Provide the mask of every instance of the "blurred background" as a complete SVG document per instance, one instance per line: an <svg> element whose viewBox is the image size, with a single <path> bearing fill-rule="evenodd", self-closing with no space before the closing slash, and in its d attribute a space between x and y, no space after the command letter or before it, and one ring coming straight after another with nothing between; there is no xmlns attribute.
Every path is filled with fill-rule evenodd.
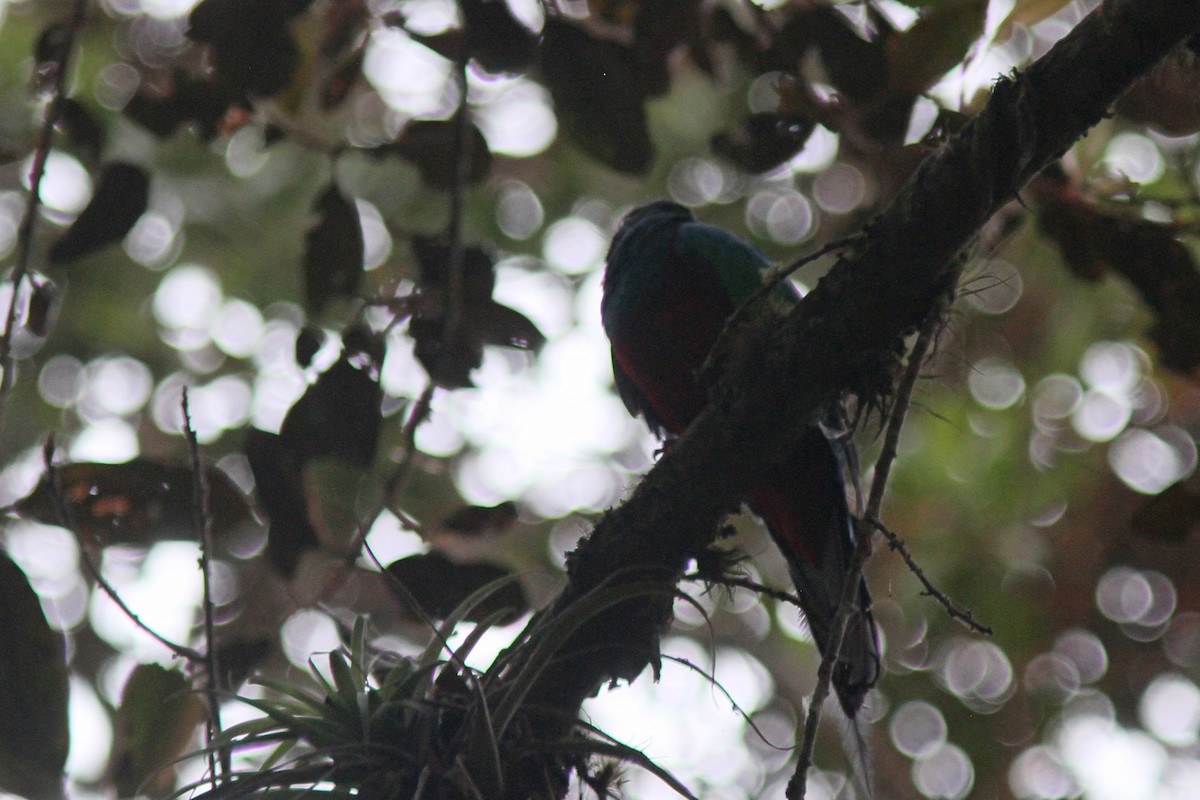
<svg viewBox="0 0 1200 800"><path fill-rule="evenodd" d="M67 645L70 797L160 794L203 773L198 759L147 785L144 739L130 734L131 675L190 675L193 667L135 625L86 571L88 557L141 622L167 639L203 648L202 592L180 392L209 475L209 519L217 544L211 576L222 662L237 683L252 672L303 683L312 654L337 648L357 615L368 614L375 645L400 654L419 652L429 634L380 573L429 579L418 600L453 605L458 566L481 563L520 576L520 604L539 608L563 584L563 554L651 468L658 444L617 399L599 313L604 251L622 215L638 203L669 196L786 262L859 229L1003 74L1039 58L1096 4L1077 0L754 2L351 0L98 0L74 27L66 0L0 1L0 249L7 272L0 308L14 307L0 444L0 543L19 571L4 574L7 642L46 629ZM981 233L905 429L883 516L936 586L995 633L985 637L954 621L882 542L866 568L885 645L885 675L865 708L877 798L1057 798L1179 800L1200 796L1200 489L1194 479L1200 423L1195 253L1199 193L1200 67L1184 47ZM795 608L771 599L690 582L668 639L663 677L605 691L586 707L593 724L644 752L704 798L782 797L803 702L815 685L818 656ZM75 38L27 258L19 245L37 146L68 34ZM809 797L856 797L840 719L829 709ZM735 541L750 578L787 588L786 565L755 520L743 514ZM0 701L67 708L67 696L10 665ZM146 722L171 756L201 744L199 713ZM4 734L0 793L35 794L12 775L38 726ZM654 775L629 767L621 793L630 799L675 796ZM74 524L64 528L44 475L49 435ZM483 667L525 623L489 628L471 658ZM866 480L880 444L871 423L858 432ZM231 699L222 706L228 724L258 713ZM830 262L822 260L794 276L811 287ZM16 600L27 580L45 620ZM445 297L457 290L461 323L447 322ZM458 291L447 264L464 264ZM13 299L13 270L28 271ZM44 736L64 746L51 718Z"/></svg>

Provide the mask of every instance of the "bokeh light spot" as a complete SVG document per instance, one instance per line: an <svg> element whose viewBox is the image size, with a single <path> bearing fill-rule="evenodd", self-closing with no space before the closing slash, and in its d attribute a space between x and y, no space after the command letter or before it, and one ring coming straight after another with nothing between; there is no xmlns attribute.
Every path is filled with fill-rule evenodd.
<svg viewBox="0 0 1200 800"><path fill-rule="evenodd" d="M149 398L153 385L153 379L148 367L138 360L125 356L99 358L88 365L87 399L93 402L104 412L110 415L124 416L139 410Z"/></svg>
<svg viewBox="0 0 1200 800"><path fill-rule="evenodd" d="M974 399L987 409L1000 410L1012 407L1022 396L1025 389L1025 382L1019 371L1008 361L995 357L985 357L974 364L968 375L968 386Z"/></svg>
<svg viewBox="0 0 1200 800"><path fill-rule="evenodd" d="M1021 297L1023 290L1023 280L1019 271L1011 263L998 259L988 260L986 272L968 286L965 298L968 303L980 312L988 314L1001 314L1011 309Z"/></svg>
<svg viewBox="0 0 1200 800"><path fill-rule="evenodd" d="M72 355L61 354L52 357L44 364L39 372L38 381L39 393L46 402L58 408L70 407L77 399L84 384L82 363Z"/></svg>
<svg viewBox="0 0 1200 800"><path fill-rule="evenodd" d="M495 153L518 158L531 157L544 151L554 140L557 134L557 120L552 110L548 92L540 85L524 79L517 79L510 82L499 95L479 108L475 117L490 149Z"/></svg>
<svg viewBox="0 0 1200 800"><path fill-rule="evenodd" d="M913 767L913 783L923 795L931 800L960 800L968 795L974 783L974 769L971 760L962 749L952 744L944 744L932 753L918 760Z"/></svg>
<svg viewBox="0 0 1200 800"><path fill-rule="evenodd" d="M1139 704L1139 714L1144 727L1167 745L1178 747L1188 747L1196 744L1200 735L1200 688L1191 680L1179 674L1164 674L1155 678L1144 692Z"/></svg>
<svg viewBox="0 0 1200 800"><path fill-rule="evenodd" d="M532 236L541 226L544 220L544 210L540 200L534 191L526 183L510 180L502 184L496 208L497 224L507 237L517 240L525 240Z"/></svg>
<svg viewBox="0 0 1200 800"><path fill-rule="evenodd" d="M1075 628L1065 632L1058 637L1055 643L1055 651L1067 658L1075 665L1081 681L1086 684L1092 683L1100 679L1108 670L1108 656L1102 641L1093 632L1079 628Z"/></svg>
<svg viewBox="0 0 1200 800"><path fill-rule="evenodd" d="M341 643L336 622L325 613L312 609L301 609L284 620L280 633L283 651L291 664L306 671L309 669L308 659L315 653L336 650Z"/></svg>
<svg viewBox="0 0 1200 800"><path fill-rule="evenodd" d="M866 181L861 171L853 165L844 163L836 163L820 173L814 181L813 196L818 206L823 210L837 214L844 214L853 210L863 203L866 193Z"/></svg>
<svg viewBox="0 0 1200 800"><path fill-rule="evenodd" d="M1157 494L1190 473L1194 465L1194 446L1188 438L1185 442L1191 446L1188 452L1182 455L1173 447L1151 431L1140 429L1130 429L1120 435L1108 450L1108 460L1115 474L1129 487L1144 494Z"/></svg>
<svg viewBox="0 0 1200 800"><path fill-rule="evenodd" d="M1127 132L1116 135L1109 141L1106 151L1104 161L1114 173L1125 176L1137 183L1144 184L1153 183L1161 177L1165 169L1165 163L1162 155L1155 143L1148 137L1137 133Z"/></svg>
<svg viewBox="0 0 1200 800"><path fill-rule="evenodd" d="M1096 605L1107 618L1119 623L1135 623L1142 626L1156 627L1166 623L1174 611L1176 602L1176 591L1169 579L1157 572L1135 570L1128 567L1120 566L1111 569L1100 578L1095 591Z"/></svg>
<svg viewBox="0 0 1200 800"><path fill-rule="evenodd" d="M546 261L552 268L569 275L580 274L594 269L602 260L607 247L607 239L595 224L581 217L572 216L556 221L546 232L543 243L543 254Z"/></svg>
<svg viewBox="0 0 1200 800"><path fill-rule="evenodd" d="M889 725L889 733L894 744L900 752L911 758L918 758L931 754L946 742L947 725L944 717L940 710L925 701L914 700L906 703L896 710Z"/></svg>
<svg viewBox="0 0 1200 800"><path fill-rule="evenodd" d="M1080 362L1080 375L1089 387L1119 396L1127 394L1138 382L1141 377L1141 371L1138 358L1132 348L1121 342L1106 341L1094 344L1088 348Z"/></svg>
<svg viewBox="0 0 1200 800"><path fill-rule="evenodd" d="M260 342L265 328L262 315L258 308L249 302L236 298L231 298L223 303L211 326L209 333L215 345L223 352L235 358L248 358L255 353Z"/></svg>
<svg viewBox="0 0 1200 800"><path fill-rule="evenodd" d="M943 651L938 676L947 689L970 707L984 713L993 711L1011 696L1013 689L1013 670L1007 655L997 646L989 642L954 639Z"/></svg>
<svg viewBox="0 0 1200 800"><path fill-rule="evenodd" d="M1009 785L1015 795L1022 800L1055 800L1076 795L1079 790L1071 774L1053 749L1044 745L1036 745L1025 751L1013 761L1009 773Z"/></svg>
<svg viewBox="0 0 1200 800"><path fill-rule="evenodd" d="M88 171L72 156L53 150L47 158L39 190L41 203L44 207L65 216L73 216L79 213L90 199L92 191L92 182ZM28 189L32 160L31 156L22 163L21 172L23 185Z"/></svg>
<svg viewBox="0 0 1200 800"><path fill-rule="evenodd" d="M1080 436L1094 442L1105 442L1114 438L1124 430L1130 419L1131 408L1127 400L1115 396L1105 391L1090 390L1085 393L1079 406L1072 416L1072 426Z"/></svg>
<svg viewBox="0 0 1200 800"><path fill-rule="evenodd" d="M1083 397L1083 388L1076 378L1063 374L1052 374L1041 379L1035 387L1033 395L1033 409L1035 420L1040 423L1060 420L1072 415L1081 404Z"/></svg>
<svg viewBox="0 0 1200 800"><path fill-rule="evenodd" d="M217 277L210 269L194 264L177 266L165 275L155 293L152 306L155 317L164 327L175 329L203 329L210 325L222 306L222 291Z"/></svg>

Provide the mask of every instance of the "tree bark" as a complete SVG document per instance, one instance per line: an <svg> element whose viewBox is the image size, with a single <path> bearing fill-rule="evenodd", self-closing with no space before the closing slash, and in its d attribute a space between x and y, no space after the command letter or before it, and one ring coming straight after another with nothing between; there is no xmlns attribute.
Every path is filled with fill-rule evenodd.
<svg viewBox="0 0 1200 800"><path fill-rule="evenodd" d="M527 632L535 641L565 610L602 587L630 586L629 598L592 615L547 662L526 698L526 707L556 710L534 727L540 739L564 734L583 701L606 682L634 679L648 665L657 665L658 638L670 622L675 586L687 565L713 541L721 518L735 508L763 463L787 452L803 428L820 417L821 410L848 392L869 403L886 397L907 336L931 313L939 296L953 288L957 260L985 222L1029 181L1088 131L1133 82L1200 27L1200 3L1195 0L1111 0L1089 15L1045 56L1025 70L999 79L984 110L920 166L884 211L866 227L865 236L785 320L768 328L742 331L737 352L714 390L711 405L657 463L627 502L606 514L568 559L568 584L555 602L532 622ZM508 677L521 672L534 648L523 647L504 672ZM540 792L514 775L507 794L526 798Z"/></svg>

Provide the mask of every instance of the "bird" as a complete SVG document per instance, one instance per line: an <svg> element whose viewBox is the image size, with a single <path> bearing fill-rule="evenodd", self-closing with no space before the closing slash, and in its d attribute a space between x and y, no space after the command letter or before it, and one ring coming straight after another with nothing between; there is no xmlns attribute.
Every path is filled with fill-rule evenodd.
<svg viewBox="0 0 1200 800"><path fill-rule="evenodd" d="M631 210L618 226L607 253L600 318L609 340L616 388L630 414L643 417L651 432L667 441L682 435L707 404L707 393L695 378L734 311L763 286L762 273L770 261L757 247L723 228L699 222L687 207L664 199ZM822 423L806 426L794 451L781 463L764 468L761 481L745 492L744 501L763 522L787 561L802 612L818 649L825 654L855 546L855 532L842 477L853 460L852 444L846 439L845 410L840 403L828 410ZM857 612L850 619L832 676L833 689L846 716L852 721L880 676L879 640L866 581L860 578ZM796 304L801 295L789 281L773 290L784 304Z"/></svg>

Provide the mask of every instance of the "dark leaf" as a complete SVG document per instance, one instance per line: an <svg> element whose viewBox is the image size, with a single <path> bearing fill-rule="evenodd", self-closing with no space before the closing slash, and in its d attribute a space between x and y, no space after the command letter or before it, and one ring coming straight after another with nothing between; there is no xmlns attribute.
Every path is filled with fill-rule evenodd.
<svg viewBox="0 0 1200 800"><path fill-rule="evenodd" d="M299 53L287 25L291 18L307 9L312 0L204 0L190 13L188 37L211 46L216 82L229 96L246 99L274 95L289 84L299 63Z"/></svg>
<svg viewBox="0 0 1200 800"><path fill-rule="evenodd" d="M714 135L711 145L713 150L749 172L760 173L771 169L785 162L801 150L815 126L815 122L798 116L785 116L774 113L757 113L751 115L739 128Z"/></svg>
<svg viewBox="0 0 1200 800"><path fill-rule="evenodd" d="M457 62L465 45L466 38L464 30L452 28L432 35L427 35L416 32L407 32L410 37L435 53L450 61Z"/></svg>
<svg viewBox="0 0 1200 800"><path fill-rule="evenodd" d="M107 165L101 173L91 200L77 218L49 250L50 263L61 263L74 260L112 243L122 240L147 208L149 197L149 177L143 169L131 164L117 162Z"/></svg>
<svg viewBox="0 0 1200 800"><path fill-rule="evenodd" d="M51 281L43 277L39 277L31 280L32 286L24 316L24 328L36 337L45 338L51 331L57 319L60 303L61 295L57 286Z"/></svg>
<svg viewBox="0 0 1200 800"><path fill-rule="evenodd" d="M63 20L51 24L44 29L39 36L34 47L34 55L37 67L43 79L51 79L66 55L66 48L70 39L70 31L69 24Z"/></svg>
<svg viewBox="0 0 1200 800"><path fill-rule="evenodd" d="M160 91L144 86L129 101L123 109L124 114L162 139L171 136L180 126L195 121L200 137L209 141L221 132L222 122L231 104L236 100L224 93L213 82L196 80L179 70L175 70L170 86Z"/></svg>
<svg viewBox="0 0 1200 800"><path fill-rule="evenodd" d="M109 762L108 777L114 783L118 797L153 796L171 787L174 779L173 762L185 751L197 726L206 717L206 708L200 695L193 692L186 677L179 670L169 670L158 664L139 664L131 674L124 687L114 722L115 739Z"/></svg>
<svg viewBox="0 0 1200 800"><path fill-rule="evenodd" d="M78 462L57 467L61 493L69 508L74 533L88 543L103 546L114 544L148 545L161 540L194 540L197 534L194 510L194 480L191 468L138 458L122 464ZM253 519L246 498L221 470L211 467L206 470L209 512L214 534L224 534ZM31 494L16 503L15 509L23 515L49 525L62 525L49 478L43 477Z"/></svg>
<svg viewBox="0 0 1200 800"><path fill-rule="evenodd" d="M415 342L414 353L430 377L437 385L448 388L466 388L474 385L470 377L470 372L482 364L483 346L481 341L471 336L461 325L451 337L442 320L432 320L414 317L409 326L409 332Z"/></svg>
<svg viewBox="0 0 1200 800"><path fill-rule="evenodd" d="M448 291L451 280L451 248L444 239L416 235L412 237L411 244L420 268L420 282L422 294L428 299L437 294L438 302L442 302L443 293ZM491 258L481 247L464 247L461 258L462 294L471 301L490 298L494 287L494 266ZM422 315L426 317L432 316L432 308L423 308Z"/></svg>
<svg viewBox="0 0 1200 800"><path fill-rule="evenodd" d="M887 39L891 89L906 94L917 94L931 87L947 72L962 61L971 46L983 35L987 9L987 0L964 0L932 7L908 30L894 34Z"/></svg>
<svg viewBox="0 0 1200 800"><path fill-rule="evenodd" d="M1131 522L1133 532L1146 537L1175 542L1183 542L1200 523L1200 493L1190 484L1180 482L1172 485L1159 494L1146 499L1139 508L1135 509Z"/></svg>
<svg viewBox="0 0 1200 800"><path fill-rule="evenodd" d="M396 142L373 149L375 155L397 155L411 162L419 169L423 181L432 188L449 191L457 185L460 160L463 156L456 148L456 121L417 120L407 124ZM486 178L491 168L492 157L485 138L474 124L469 123L464 144L468 161L465 178L468 184L475 184Z"/></svg>
<svg viewBox="0 0 1200 800"><path fill-rule="evenodd" d="M406 587L428 615L436 619L446 618L475 591L493 582L511 575L510 571L488 564L458 564L437 551L401 559L389 565L385 572ZM514 618L528 608L528 602L519 583L514 581L503 586L474 608L465 619L477 622L497 611L509 610ZM402 603L407 601L399 591L395 593Z"/></svg>
<svg viewBox="0 0 1200 800"><path fill-rule="evenodd" d="M845 16L827 7L823 7L811 14L814 37L821 53L821 58L832 85L847 98L856 103L865 103L881 93L887 86L888 72L888 55L882 40L869 41L861 37L851 26Z"/></svg>
<svg viewBox="0 0 1200 800"><path fill-rule="evenodd" d="M0 552L0 655L0 789L34 800L55 800L62 797L63 770L69 747L68 708L68 674L63 636L51 629L45 618L38 598L21 570L4 552Z"/></svg>
<svg viewBox="0 0 1200 800"><path fill-rule="evenodd" d="M465 506L453 512L440 522L438 528L458 535L469 536L498 535L505 532L516 522L518 515L517 505L510 500L495 506Z"/></svg>
<svg viewBox="0 0 1200 800"><path fill-rule="evenodd" d="M321 89L320 102L322 110L329 111L341 105L349 95L352 89L361 78L364 53L360 51L342 65L325 82Z"/></svg>
<svg viewBox="0 0 1200 800"><path fill-rule="evenodd" d="M312 326L305 326L300 331L297 336L294 348L294 357L297 365L304 369L310 366L313 358L323 345L326 337L324 332L319 328Z"/></svg>
<svg viewBox="0 0 1200 800"><path fill-rule="evenodd" d="M512 74L524 71L532 61L537 49L537 40L535 35L512 16L505 0L460 0L459 4L465 19L465 41L470 55L484 71L497 74Z"/></svg>
<svg viewBox="0 0 1200 800"><path fill-rule="evenodd" d="M266 555L269 561L286 577L292 577L304 551L319 548L320 541L309 520L302 470L302 458L284 447L280 436L251 428L247 432L244 450L255 479L255 494L259 505L267 516L269 523Z"/></svg>
<svg viewBox="0 0 1200 800"><path fill-rule="evenodd" d="M87 107L72 98L62 98L59 105L59 113L57 125L68 142L83 151L91 165L98 162L105 142L105 131Z"/></svg>
<svg viewBox="0 0 1200 800"><path fill-rule="evenodd" d="M462 254L458 322L453 332L448 330L446 322L451 289L450 249L444 242L426 237L414 237L412 244L421 269L421 293L408 331L415 341L415 355L438 385L450 388L471 387L470 372L482 362L483 348L486 344L537 349L544 343L544 337L532 322L517 312L493 302L494 272L492 259L479 247L466 247Z"/></svg>
<svg viewBox="0 0 1200 800"><path fill-rule="evenodd" d="M1136 84L1115 104L1119 113L1136 121L1150 126L1170 136L1183 136L1200 131L1200 57L1188 46L1179 46Z"/></svg>
<svg viewBox="0 0 1200 800"><path fill-rule="evenodd" d="M236 690L275 649L277 644L277 638L264 638L222 642L219 647L218 664L223 677L221 685L228 690Z"/></svg>
<svg viewBox="0 0 1200 800"><path fill-rule="evenodd" d="M327 58L331 58L351 47L361 45L361 40L365 33L370 16L366 3L362 0L334 0L326 10L324 20L325 28L320 48L321 54Z"/></svg>
<svg viewBox="0 0 1200 800"><path fill-rule="evenodd" d="M529 350L539 350L545 342L545 337L535 325L524 315L506 306L491 301L478 310L478 322L471 325L473 329L477 330L483 343L487 345L506 346Z"/></svg>
<svg viewBox="0 0 1200 800"><path fill-rule="evenodd" d="M355 363L364 363L369 366L376 369L382 364L386 355L386 344L384 335L374 331L365 325L354 325L346 328L342 333L343 357Z"/></svg>
<svg viewBox="0 0 1200 800"><path fill-rule="evenodd" d="M342 357L320 376L288 412L281 427L280 436L284 448L302 461L316 458L333 457L351 465L365 468L371 465L375 457L381 421L381 405L383 394L378 381L376 365L357 363L343 352Z"/></svg>
<svg viewBox="0 0 1200 800"><path fill-rule="evenodd" d="M1157 316L1149 335L1157 346L1161 364L1181 372L1194 374L1200 366L1200 313L1200 274L1187 247L1177 239L1177 231L1173 226L1118 214L1100 207L1081 196L1061 173L1045 173L1030 187L1039 200L1039 225L1058 245L1066 266L1079 277L1095 281L1111 269L1126 278Z"/></svg>
<svg viewBox="0 0 1200 800"><path fill-rule="evenodd" d="M683 43L698 40L700 36L700 2L696 0L677 0L671 3L655 2L645 2L638 4L633 24L633 43L637 65L636 73L648 98L665 94L670 88L670 75L668 67L668 60L672 52Z"/></svg>
<svg viewBox="0 0 1200 800"><path fill-rule="evenodd" d="M803 60L814 45L816 26L812 18L814 14L821 13L806 9L798 9L780 28L771 39L769 51L763 55L759 62L759 69L766 71L775 70L796 75Z"/></svg>
<svg viewBox="0 0 1200 800"><path fill-rule="evenodd" d="M869 105L860 123L863 132L874 140L899 147L902 143L908 127L913 107L918 95L899 90L893 90L886 93Z"/></svg>
<svg viewBox="0 0 1200 800"><path fill-rule="evenodd" d="M304 261L307 309L311 315L317 315L333 298L352 298L357 290L363 273L364 245L358 210L353 200L343 195L332 183L319 197L313 206L319 217L317 223L307 234Z"/></svg>
<svg viewBox="0 0 1200 800"><path fill-rule="evenodd" d="M633 49L623 44L597 39L575 26L551 17L544 27L540 64L548 88L554 101L556 113L564 131L574 143L594 158L620 172L642 174L649 170L654 155L643 104L647 94L644 76L637 73L637 59Z"/></svg>

